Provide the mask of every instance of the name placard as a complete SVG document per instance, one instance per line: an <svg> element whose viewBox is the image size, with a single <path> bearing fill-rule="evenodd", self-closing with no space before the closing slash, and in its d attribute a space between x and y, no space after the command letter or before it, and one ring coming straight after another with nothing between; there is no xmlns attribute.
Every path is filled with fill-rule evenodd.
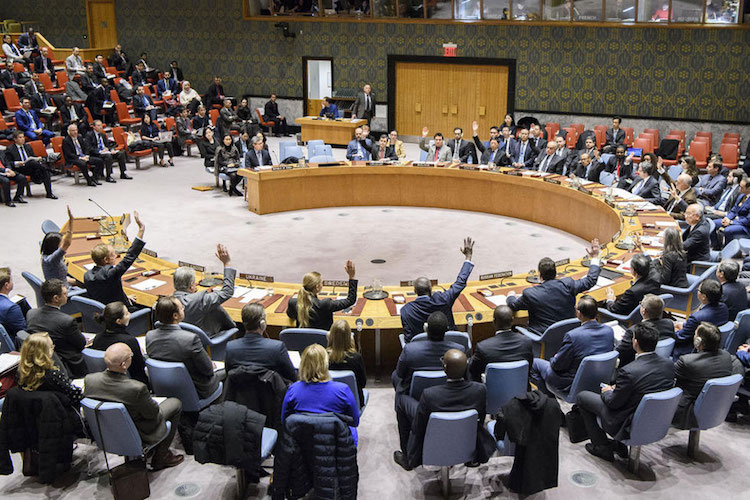
<svg viewBox="0 0 750 500"><path fill-rule="evenodd" d="M141 253L145 254L152 257L156 258L158 257L157 252L144 248L141 251Z"/></svg>
<svg viewBox="0 0 750 500"><path fill-rule="evenodd" d="M345 280L323 280L322 282L323 286L329 287L333 287L348 286L349 281Z"/></svg>
<svg viewBox="0 0 750 500"><path fill-rule="evenodd" d="M560 185L561 183L559 180L551 178L547 176L543 178L544 182L552 183L553 184Z"/></svg>
<svg viewBox="0 0 750 500"><path fill-rule="evenodd" d="M248 273L239 273L239 277L246 280L251 281L257 281L270 283L274 282L274 277L272 276L261 275Z"/></svg>
<svg viewBox="0 0 750 500"><path fill-rule="evenodd" d="M616 208L616 206L614 202L610 200L605 198L605 203L609 206L613 208Z"/></svg>
<svg viewBox="0 0 750 500"><path fill-rule="evenodd" d="M482 275L479 276L480 281L495 279L505 278L509 277L513 275L513 271L511 270L512 271L507 271L491 273Z"/></svg>
<svg viewBox="0 0 750 500"><path fill-rule="evenodd" d="M469 164L460 164L459 167L459 169L468 170L479 170L479 168L477 166Z"/></svg>
<svg viewBox="0 0 750 500"><path fill-rule="evenodd" d="M405 287L415 286L414 285L414 280L409 280L407 281L400 281L400 286ZM430 279L430 282L432 286L436 286L438 283L437 279Z"/></svg>
<svg viewBox="0 0 750 500"><path fill-rule="evenodd" d="M570 261L570 259L569 258L565 258L557 261L555 261L555 265L558 266L560 266L568 264Z"/></svg>
<svg viewBox="0 0 750 500"><path fill-rule="evenodd" d="M612 238L612 242L613 242L619 239L620 235L621 235L621 231L618 231L618 232L614 234Z"/></svg>
<svg viewBox="0 0 750 500"><path fill-rule="evenodd" d="M517 176L521 176L523 175L522 172L521 172L517 170L510 170L502 172L507 175Z"/></svg>
<svg viewBox="0 0 750 500"><path fill-rule="evenodd" d="M203 266L182 261L178 261L178 266L181 267L188 267L200 272L204 272L205 270L205 266Z"/></svg>
<svg viewBox="0 0 750 500"><path fill-rule="evenodd" d="M419 167L432 167L436 165L434 163L418 162L414 162L410 165L412 166Z"/></svg>
<svg viewBox="0 0 750 500"><path fill-rule="evenodd" d="M578 189L578 191L588 195L592 195L593 194L591 190L588 189L583 186L579 186Z"/></svg>
<svg viewBox="0 0 750 500"><path fill-rule="evenodd" d="M271 170L273 171L284 170L289 170L294 168L294 166L293 165L285 164L283 165L273 166Z"/></svg>

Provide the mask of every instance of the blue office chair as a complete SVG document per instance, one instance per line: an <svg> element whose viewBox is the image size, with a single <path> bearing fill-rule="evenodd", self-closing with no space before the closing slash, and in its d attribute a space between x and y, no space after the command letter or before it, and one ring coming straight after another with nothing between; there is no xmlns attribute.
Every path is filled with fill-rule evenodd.
<svg viewBox="0 0 750 500"><path fill-rule="evenodd" d="M223 385L221 381L216 391L205 399L200 399L198 395L193 382L183 362L168 362L147 358L146 362L149 379L152 385L153 393L158 396L173 397L180 399L183 412L198 412L212 403L221 395Z"/></svg>
<svg viewBox="0 0 750 500"><path fill-rule="evenodd" d="M90 398L82 398L81 403L85 419L99 448L109 453L130 458L139 458L143 457L169 434L171 427L171 423L166 421L166 431L159 441L148 445L143 443L132 419L122 403L103 402ZM102 431L104 431L104 437L102 440Z"/></svg>
<svg viewBox="0 0 750 500"><path fill-rule="evenodd" d="M321 155L333 157L332 146L323 144L321 140L321 144L315 145L311 145L308 142L308 153L310 157L319 156Z"/></svg>
<svg viewBox="0 0 750 500"><path fill-rule="evenodd" d="M700 284L705 280L714 277L718 265L714 264L697 277L697 275L687 274L689 285L687 288L683 288L661 285L661 292L672 294L673 298L665 302L665 309L672 312L676 312L686 317L700 306L700 302L697 297L697 291Z"/></svg>
<svg viewBox="0 0 750 500"><path fill-rule="evenodd" d="M496 440L497 447L497 451L499 456L515 456L515 443L511 442L507 433L502 440ZM490 434L494 437L495 432L496 420L492 420L487 424L487 428Z"/></svg>
<svg viewBox="0 0 750 500"><path fill-rule="evenodd" d="M427 155L427 151L423 150L420 147L420 153L419 162L423 162L428 160ZM430 146L434 145L434 139L431 139L427 144L428 150Z"/></svg>
<svg viewBox="0 0 750 500"><path fill-rule="evenodd" d="M591 355L584 357L578 369L568 392L563 391L547 384L548 390L558 397L571 404L575 402L577 394L583 391L591 391L596 393L600 393L600 383L610 384L616 366L618 355L617 350L605 353Z"/></svg>
<svg viewBox="0 0 750 500"><path fill-rule="evenodd" d="M707 430L723 423L729 411L743 379L741 374L707 380L694 405L693 410L698 426L690 430L687 453L690 458L694 458L699 446L700 430Z"/></svg>
<svg viewBox="0 0 750 500"><path fill-rule="evenodd" d="M35 275L29 272L23 271L22 276L32 289L35 295L37 307L41 307L44 305L44 301L41 295L42 280ZM68 314L75 314L75 309L69 300L74 296L86 294L86 289L75 287L71 287L68 291L68 298L69 302L62 306L60 310Z"/></svg>
<svg viewBox="0 0 750 500"><path fill-rule="evenodd" d="M606 186L612 186L615 182L616 181L615 174L610 172L602 171L599 178L599 183Z"/></svg>
<svg viewBox="0 0 750 500"><path fill-rule="evenodd" d="M441 484L444 497L448 498L450 491L450 467L468 462L473 461L475 452L478 416L478 412L474 409L457 412L434 412L430 414L424 439L422 462L424 466L441 466Z"/></svg>
<svg viewBox="0 0 750 500"><path fill-rule="evenodd" d="M18 350L17 349L14 342L12 338L2 324L0 324L0 353L5 353L10 352Z"/></svg>
<svg viewBox="0 0 750 500"><path fill-rule="evenodd" d="M445 340L459 344L463 347L465 353L470 353L472 345L468 333L459 331L447 331L445 335ZM411 342L420 341L428 341L427 333L423 332L416 335L412 338ZM402 344L402 350L405 343L405 337L400 333L400 340Z"/></svg>
<svg viewBox="0 0 750 500"><path fill-rule="evenodd" d="M286 140L284 141L280 141L279 146L279 161L281 161L289 156L285 154L287 148L292 147L296 147L298 142L294 141Z"/></svg>
<svg viewBox="0 0 750 500"><path fill-rule="evenodd" d="M487 413L493 415L497 413L505 404L513 398L525 394L528 386L528 361L520 360L522 361L489 363L486 367L485 372L485 380L487 392L487 401L486 405Z"/></svg>
<svg viewBox="0 0 750 500"><path fill-rule="evenodd" d="M736 325L734 321L730 321L718 327L721 337L721 341L720 346L726 346L728 340L734 331Z"/></svg>
<svg viewBox="0 0 750 500"><path fill-rule="evenodd" d="M629 439L623 440L622 443L630 447L629 453L628 468L630 472L637 473L640 463L640 450L641 446L654 443L665 437L673 419L683 391L679 388L673 388L666 391L648 394L642 398L635 412L632 420Z"/></svg>
<svg viewBox="0 0 750 500"><path fill-rule="evenodd" d="M52 232L60 232L60 227L54 222L48 219L42 222L41 228L44 234L48 234Z"/></svg>
<svg viewBox="0 0 750 500"><path fill-rule="evenodd" d="M708 268L725 259L731 259L738 255L741 251L741 240L735 239L725 245L720 251L710 250L710 261L695 261L691 262L691 274L702 273Z"/></svg>
<svg viewBox="0 0 750 500"><path fill-rule="evenodd" d="M569 331L580 326L580 320L573 318L556 322L549 326L541 336L526 327L516 326L517 330L531 339L534 343L534 355L543 359L551 359L558 351L562 343L565 334Z"/></svg>
<svg viewBox="0 0 750 500"><path fill-rule="evenodd" d="M210 337L200 328L194 325L183 322L179 324L181 329L192 332L198 335L204 347L209 353L213 361L224 361L226 354L226 345L238 332L238 328L233 328L219 332L216 336Z"/></svg>
<svg viewBox="0 0 750 500"><path fill-rule="evenodd" d="M673 165L668 168L668 174L670 178L674 181L676 181L677 177L682 173L682 167L679 165Z"/></svg>
<svg viewBox="0 0 750 500"><path fill-rule="evenodd" d="M655 349L656 354L662 357L667 358L671 358L672 353L675 343L675 338L666 338L658 342Z"/></svg>
<svg viewBox="0 0 750 500"><path fill-rule="evenodd" d="M101 372L106 370L106 365L104 358L105 351L97 350L89 348L84 348L82 352L83 357L87 368L88 373L94 373Z"/></svg>
<svg viewBox="0 0 750 500"><path fill-rule="evenodd" d="M338 161L331 155L320 154L320 155L311 156L308 161L310 163L330 163Z"/></svg>
<svg viewBox="0 0 750 500"><path fill-rule="evenodd" d="M301 354L309 345L318 344L327 348L327 332L325 330L309 328L288 328L281 331L279 338L284 344L289 351L297 351Z"/></svg>
<svg viewBox="0 0 750 500"><path fill-rule="evenodd" d="M600 163L604 164L605 165L608 163L609 159L614 157L616 155L609 153L604 153L600 155Z"/></svg>
<svg viewBox="0 0 750 500"><path fill-rule="evenodd" d="M612 320L617 320L625 329L641 321L642 317L640 313L640 303L627 315L620 314L616 314L604 308L598 308L601 323ZM660 294L659 296L665 303L669 300L673 298L673 295L669 294Z"/></svg>
<svg viewBox="0 0 750 500"><path fill-rule="evenodd" d="M279 159L282 163L286 158L293 157L298 158L296 159L304 158L304 154L303 150L301 146L287 146L284 151L285 151L284 155Z"/></svg>
<svg viewBox="0 0 750 500"><path fill-rule="evenodd" d="M369 401L369 392L367 389L363 389L363 393L364 401L360 401L356 378L354 372L350 370L329 370L329 373L332 380L346 384L353 394L361 414L363 412Z"/></svg>
<svg viewBox="0 0 750 500"><path fill-rule="evenodd" d="M105 305L95 300L82 296L75 296L70 298L70 302L75 312L81 313L83 322L83 328L86 333L99 333L105 330L104 325L99 323L95 320L95 314L102 314L105 308ZM131 314L129 323L125 330L131 335L136 336L145 335L150 328L151 320L151 308L144 308L136 311Z"/></svg>
<svg viewBox="0 0 750 500"><path fill-rule="evenodd" d="M447 374L442 370L418 370L413 372L410 387L409 395L419 402L423 391L430 387L444 384L447 380Z"/></svg>
<svg viewBox="0 0 750 500"><path fill-rule="evenodd" d="M746 309L738 313L735 319L735 327L734 331L730 333L722 347L731 354L735 354L739 346L745 343L750 336L750 309Z"/></svg>
<svg viewBox="0 0 750 500"><path fill-rule="evenodd" d="M317 146L321 146L325 145L325 144L324 140L311 140L307 142L308 152L309 150L309 149Z"/></svg>

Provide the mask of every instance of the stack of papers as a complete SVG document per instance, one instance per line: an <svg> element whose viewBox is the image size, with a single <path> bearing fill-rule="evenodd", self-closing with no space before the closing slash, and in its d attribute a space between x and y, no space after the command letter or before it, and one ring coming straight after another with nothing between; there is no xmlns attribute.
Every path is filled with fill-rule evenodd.
<svg viewBox="0 0 750 500"><path fill-rule="evenodd" d="M612 285L615 282L605 277L599 276L595 285L595 286L590 289L591 291L595 290Z"/></svg>
<svg viewBox="0 0 750 500"><path fill-rule="evenodd" d="M395 304L396 308L396 314L400 316L401 310L405 304Z"/></svg>
<svg viewBox="0 0 750 500"><path fill-rule="evenodd" d="M264 288L253 288L248 290L245 294L244 293L240 302L247 303L253 300L259 300L264 298L269 295L268 290Z"/></svg>
<svg viewBox="0 0 750 500"><path fill-rule="evenodd" d="M499 294L501 295L497 295L487 296L486 299L493 303L496 306L502 305L506 305L507 300L507 296L505 295Z"/></svg>
<svg viewBox="0 0 750 500"><path fill-rule="evenodd" d="M136 339L139 345L142 354L146 355L146 337L144 336L138 336L140 337L136 337Z"/></svg>
<svg viewBox="0 0 750 500"><path fill-rule="evenodd" d="M214 372L216 372L224 369L225 367L225 363L221 361L213 361L214 368Z"/></svg>
<svg viewBox="0 0 750 500"><path fill-rule="evenodd" d="M164 281L150 278L131 286L140 291L147 291L155 289L161 287L167 283Z"/></svg>
<svg viewBox="0 0 750 500"><path fill-rule="evenodd" d="M625 333L625 329L621 326L617 320L613 320L604 324L611 327L614 332L614 336L616 343L621 342L623 338Z"/></svg>
<svg viewBox="0 0 750 500"><path fill-rule="evenodd" d="M299 369L301 358L300 353L297 351L288 351L288 354L291 361L295 369Z"/></svg>

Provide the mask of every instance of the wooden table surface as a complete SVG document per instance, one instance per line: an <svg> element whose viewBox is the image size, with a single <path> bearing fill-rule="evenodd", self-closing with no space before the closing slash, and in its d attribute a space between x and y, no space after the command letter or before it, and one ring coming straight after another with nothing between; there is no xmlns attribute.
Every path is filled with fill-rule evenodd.
<svg viewBox="0 0 750 500"><path fill-rule="evenodd" d="M309 116L296 118L295 122L301 126L301 138L303 142L307 142L311 140L324 140L325 144L344 145L348 144L354 137L354 130L358 127L367 123L365 119L337 119L333 120L327 119L319 119L319 117Z"/></svg>

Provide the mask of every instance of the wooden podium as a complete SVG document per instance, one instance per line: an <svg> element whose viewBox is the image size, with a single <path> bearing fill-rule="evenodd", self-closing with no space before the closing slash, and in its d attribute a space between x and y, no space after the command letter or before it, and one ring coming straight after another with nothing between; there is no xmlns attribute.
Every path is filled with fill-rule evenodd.
<svg viewBox="0 0 750 500"><path fill-rule="evenodd" d="M367 123L365 119L337 119L333 120L310 116L297 118L295 122L301 126L302 143L318 139L323 140L326 144L339 145L347 145L354 137L354 129Z"/></svg>

